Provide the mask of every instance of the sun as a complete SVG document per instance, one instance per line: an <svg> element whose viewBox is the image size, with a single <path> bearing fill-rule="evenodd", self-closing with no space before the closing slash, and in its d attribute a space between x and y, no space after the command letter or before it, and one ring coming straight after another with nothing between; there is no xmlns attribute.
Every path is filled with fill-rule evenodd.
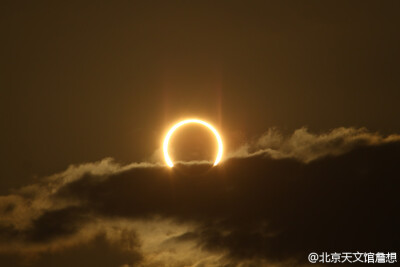
<svg viewBox="0 0 400 267"><path fill-rule="evenodd" d="M218 152L216 158L214 162L214 166L215 166L221 161L223 152L223 145L221 137L217 130L210 124L202 120L196 119L186 119L175 124L168 132L164 140L163 147L164 156L166 163L169 167L173 167L174 165L169 155L168 150L169 141L174 132L180 127L187 124L191 124L193 123L202 125L208 128L214 135L217 141L218 145Z"/></svg>

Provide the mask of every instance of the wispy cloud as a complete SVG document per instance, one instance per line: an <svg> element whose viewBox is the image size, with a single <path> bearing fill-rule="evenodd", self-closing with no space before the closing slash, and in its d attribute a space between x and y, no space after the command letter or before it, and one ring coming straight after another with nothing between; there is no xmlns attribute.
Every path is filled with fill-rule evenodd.
<svg viewBox="0 0 400 267"><path fill-rule="evenodd" d="M228 155L228 158L233 157L247 157L260 154L268 154L273 158L279 159L282 158L294 158L304 162L308 162L329 155L339 155L350 151L361 146L368 146L379 145L387 143L400 141L400 135L394 134L385 137L378 133L370 132L365 128L350 128L340 127L325 133L319 134L310 133L307 128L301 128L297 130L290 136L284 136L277 128L271 128L255 141L247 143Z"/></svg>
<svg viewBox="0 0 400 267"><path fill-rule="evenodd" d="M303 127L287 138L274 129L267 131L265 135L229 156L222 164L196 175L190 175L177 169L166 168L162 163L137 163L121 165L108 158L98 162L71 166L65 171L42 179L37 183L19 189L0 197L0 263L12 265L52 266L43 259L50 258L64 262L62 266L70 266L77 256L97 266L134 266L272 266L306 264L307 253L319 249L328 251L352 247L362 250L396 249L396 239L391 235L383 235L375 229L395 230L399 223L399 217L396 213L398 178L398 155L400 151L400 140L398 134L387 137L361 129L339 128L321 135L311 134ZM11 255L22 255L26 262L21 263Z"/></svg>

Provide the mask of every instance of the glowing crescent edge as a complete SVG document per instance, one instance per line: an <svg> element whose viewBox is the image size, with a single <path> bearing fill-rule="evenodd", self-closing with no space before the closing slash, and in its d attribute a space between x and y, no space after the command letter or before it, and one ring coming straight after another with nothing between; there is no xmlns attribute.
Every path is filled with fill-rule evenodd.
<svg viewBox="0 0 400 267"><path fill-rule="evenodd" d="M166 162L169 167L173 167L174 165L168 154L168 147L169 141L173 133L180 127L186 124L191 123L195 123L200 124L207 127L208 129L212 131L216 138L218 143L218 152L214 165L215 166L219 163L222 157L223 151L223 147L222 140L219 134L215 128L211 125L208 123L198 119L189 119L181 121L173 126L168 132L164 140L163 147L164 157Z"/></svg>

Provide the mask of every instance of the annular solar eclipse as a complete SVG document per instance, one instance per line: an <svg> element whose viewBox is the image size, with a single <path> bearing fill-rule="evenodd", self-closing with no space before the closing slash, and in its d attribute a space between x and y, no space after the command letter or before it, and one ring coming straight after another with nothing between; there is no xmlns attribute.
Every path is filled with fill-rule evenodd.
<svg viewBox="0 0 400 267"><path fill-rule="evenodd" d="M223 145L221 137L217 130L210 124L202 120L198 119L186 119L175 124L167 133L163 143L163 148L164 156L166 163L169 167L173 167L174 165L172 161L168 152L169 144L170 139L176 130L182 126L193 123L202 125L208 128L214 135L217 141L218 145L218 150L216 158L213 165L216 166L221 160L223 152Z"/></svg>

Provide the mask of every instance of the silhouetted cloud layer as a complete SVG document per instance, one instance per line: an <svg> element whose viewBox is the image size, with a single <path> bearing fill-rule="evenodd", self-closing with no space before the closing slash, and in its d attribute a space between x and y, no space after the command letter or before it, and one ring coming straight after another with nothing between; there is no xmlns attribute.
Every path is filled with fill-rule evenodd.
<svg viewBox="0 0 400 267"><path fill-rule="evenodd" d="M376 251L398 251L400 244L396 234L399 223L398 207L400 141L398 136L385 137L362 130L340 128L324 135L313 135L301 128L287 140L271 130L260 140L213 168L207 165L179 165L172 169L159 164L136 164L121 166L108 159L95 163L72 166L64 172L43 179L40 183L25 187L9 195L0 197L0 261L12 266L18 263L13 255L24 255L25 263L37 266L54 266L54 262L61 261L67 266L76 262L76 257L82 258L86 266L286 266L306 264L309 252Z"/></svg>

